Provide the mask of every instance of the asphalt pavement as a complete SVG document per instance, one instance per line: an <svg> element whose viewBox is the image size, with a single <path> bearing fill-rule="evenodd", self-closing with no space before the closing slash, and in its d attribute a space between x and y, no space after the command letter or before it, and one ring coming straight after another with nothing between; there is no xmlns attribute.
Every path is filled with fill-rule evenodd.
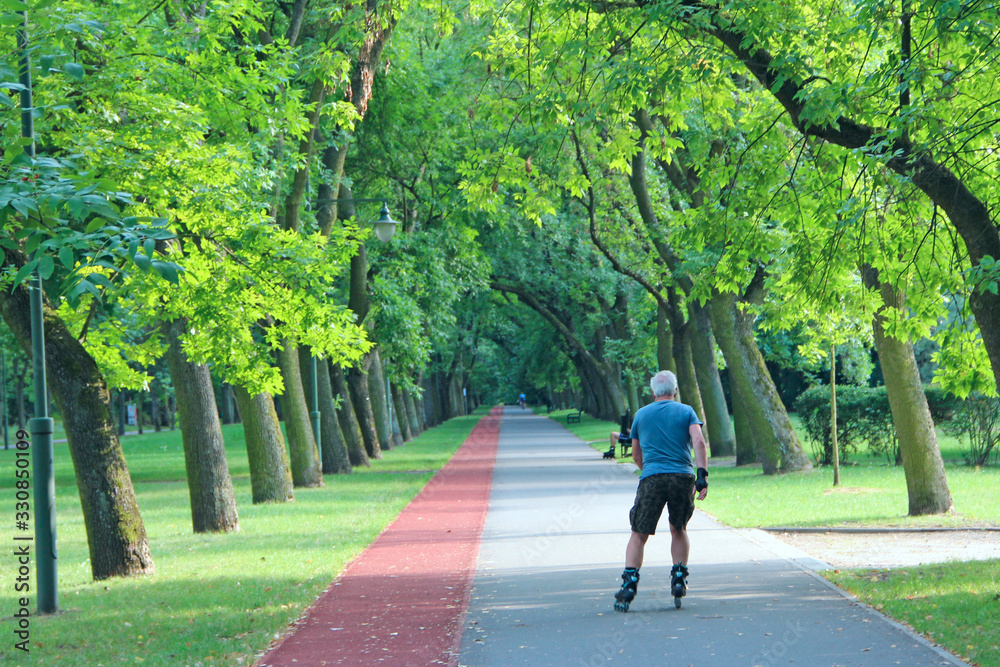
<svg viewBox="0 0 1000 667"><path fill-rule="evenodd" d="M677 610L669 591L670 551L665 515L661 533L649 539L636 598L627 614L613 611L613 594L619 587L628 532L628 516L638 479L633 465L608 460L556 422L515 407L506 407L502 421L488 514L484 528L470 605L465 618L458 664L467 666L520 665L665 665L732 666L797 665L815 666L960 665L966 664L872 609L853 600L814 573L825 564L759 531L731 529L698 510L688 527L692 544L688 596ZM728 493L721 484L711 484L709 494Z"/></svg>

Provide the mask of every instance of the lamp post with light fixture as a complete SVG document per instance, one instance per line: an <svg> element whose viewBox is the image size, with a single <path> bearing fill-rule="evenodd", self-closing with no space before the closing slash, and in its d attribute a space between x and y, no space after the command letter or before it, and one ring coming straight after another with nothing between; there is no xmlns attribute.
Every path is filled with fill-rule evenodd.
<svg viewBox="0 0 1000 667"><path fill-rule="evenodd" d="M357 315L357 325L362 323L368 311L367 295L367 262L365 245L363 243L358 246L358 251L351 259L349 308ZM339 198L321 199L316 202L321 205L328 203L382 203L379 218L369 223L374 227L376 237L383 243L389 242L394 235L398 222L392 219L385 198L357 198ZM312 354L307 376L307 389L312 407L310 417L315 440L321 448L321 413L319 409L318 376L317 357Z"/></svg>

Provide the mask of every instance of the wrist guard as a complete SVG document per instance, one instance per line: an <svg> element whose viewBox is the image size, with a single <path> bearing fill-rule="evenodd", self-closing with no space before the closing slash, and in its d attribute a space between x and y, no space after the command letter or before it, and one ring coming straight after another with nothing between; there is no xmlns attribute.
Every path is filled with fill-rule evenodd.
<svg viewBox="0 0 1000 667"><path fill-rule="evenodd" d="M696 491L700 492L703 490L708 488L708 482L707 480L708 472L706 468L698 468L697 471L695 486Z"/></svg>

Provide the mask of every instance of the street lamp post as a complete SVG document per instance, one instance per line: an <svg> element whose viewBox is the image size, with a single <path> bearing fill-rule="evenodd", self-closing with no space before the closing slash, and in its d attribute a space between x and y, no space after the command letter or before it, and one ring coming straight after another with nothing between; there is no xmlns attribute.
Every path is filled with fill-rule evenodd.
<svg viewBox="0 0 1000 667"><path fill-rule="evenodd" d="M336 203L382 203L379 218L370 223L374 227L376 236L381 242L387 243L393 237L398 222L392 219L385 199L379 198L331 198L318 200L317 204ZM308 389L313 409L310 414L312 428L317 445L322 448L321 439L321 413L319 409L317 356L312 355L307 375ZM363 245L358 253L361 257L362 275L367 270L362 264L367 262L364 257L364 250ZM351 268L354 273L356 263L352 260Z"/></svg>
<svg viewBox="0 0 1000 667"><path fill-rule="evenodd" d="M35 417L29 420L34 480L35 539L37 578L37 601L39 613L53 613L58 610L56 529L52 434L54 430L53 421L49 416L45 360L42 280L36 269L28 287L33 360L34 406ZM20 90L22 136L29 140L24 150L30 159L35 157L30 53L27 28L28 22L27 11L21 11L23 22L17 33L17 41L20 52Z"/></svg>

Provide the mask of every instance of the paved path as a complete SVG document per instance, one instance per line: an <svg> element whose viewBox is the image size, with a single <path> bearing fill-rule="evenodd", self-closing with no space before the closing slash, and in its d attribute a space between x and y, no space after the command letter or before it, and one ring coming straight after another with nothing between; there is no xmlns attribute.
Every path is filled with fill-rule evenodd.
<svg viewBox="0 0 1000 667"><path fill-rule="evenodd" d="M820 564L760 532L733 530L697 512L690 526L692 542L690 590L681 610L675 609L669 591L669 533L649 539L638 595L627 615L612 611L613 592L618 588L627 534L627 516L637 481L632 467L607 461L556 422L508 407L502 420L489 509L483 534L471 603L467 613L457 664L470 666L530 665L687 665L731 667L745 665L867 666L964 664L864 606L852 602L806 568ZM725 489L713 485L709 493L726 493Z"/></svg>

